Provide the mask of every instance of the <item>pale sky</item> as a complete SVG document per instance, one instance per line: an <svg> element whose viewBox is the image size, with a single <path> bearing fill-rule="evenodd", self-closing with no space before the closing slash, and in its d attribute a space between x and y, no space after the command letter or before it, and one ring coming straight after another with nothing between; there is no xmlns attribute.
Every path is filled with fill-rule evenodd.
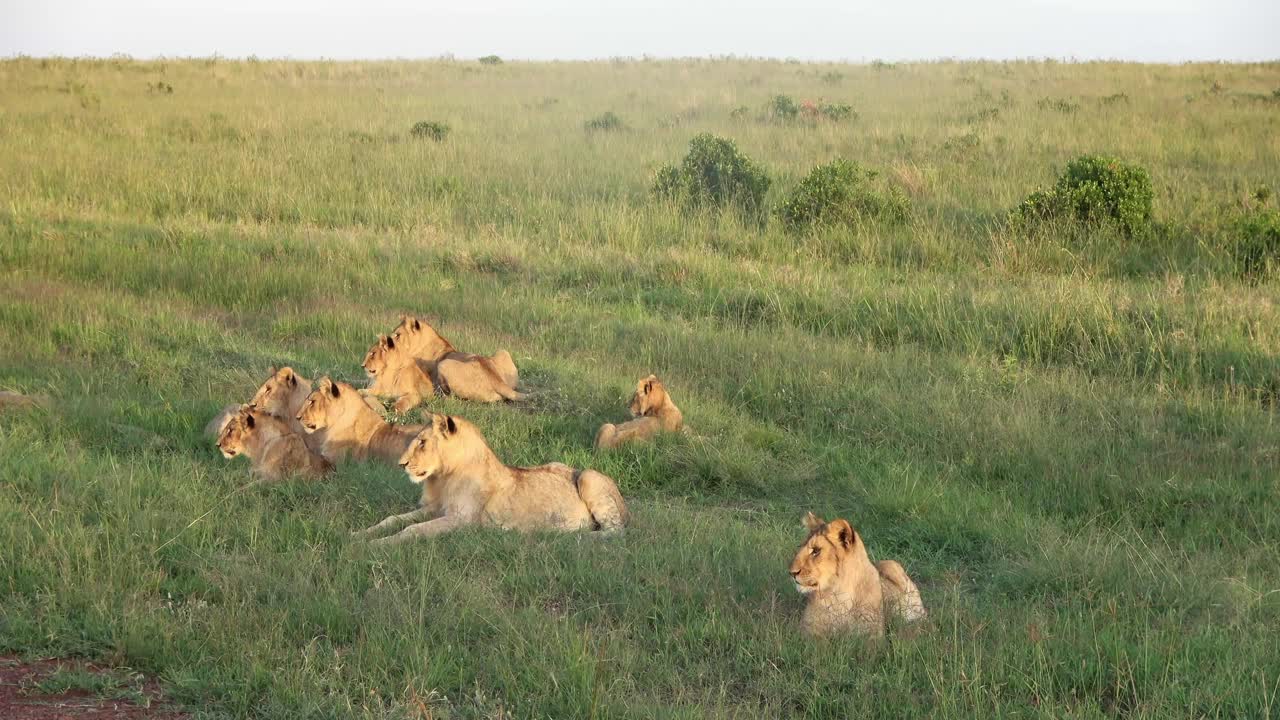
<svg viewBox="0 0 1280 720"><path fill-rule="evenodd" d="M1038 57L1155 61L1280 59L1280 0L804 0L764 2L753 0L653 0L647 3L610 0L346 0L0 0L0 56L26 55L105 56L121 52L135 57L190 56L325 58L423 58L450 54L463 59L494 53L508 59L583 59L644 55L668 57L728 55L852 61L954 58L1000 59Z"/></svg>

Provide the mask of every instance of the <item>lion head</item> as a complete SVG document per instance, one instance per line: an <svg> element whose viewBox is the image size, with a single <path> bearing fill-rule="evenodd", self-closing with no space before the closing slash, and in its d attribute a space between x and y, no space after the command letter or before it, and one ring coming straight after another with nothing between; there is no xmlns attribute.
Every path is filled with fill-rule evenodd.
<svg viewBox="0 0 1280 720"><path fill-rule="evenodd" d="M450 473L483 459L488 447L478 429L466 420L447 415L433 415L430 426L421 431L399 459L399 463L414 483L420 484L440 475Z"/></svg>
<svg viewBox="0 0 1280 720"><path fill-rule="evenodd" d="M633 417L639 417L648 415L665 405L669 399L664 386L656 375L651 374L638 381L636 390L629 404L629 410Z"/></svg>
<svg viewBox="0 0 1280 720"><path fill-rule="evenodd" d="M230 459L245 452L249 438L255 431L257 427L256 407L251 404L240 405L239 411L226 422L218 438L217 445L224 457Z"/></svg>
<svg viewBox="0 0 1280 720"><path fill-rule="evenodd" d="M336 424L348 410L347 402L353 399L363 404L364 400L359 395L358 391L350 385L332 380L326 376L320 379L315 390L308 395L296 417L306 433L313 433Z"/></svg>
<svg viewBox="0 0 1280 720"><path fill-rule="evenodd" d="M857 551L862 542L858 534L846 520L838 519L828 523L810 512L804 519L804 524L810 534L798 550L790 566L790 572L798 592L808 594L830 588L839 573L844 558Z"/></svg>
<svg viewBox="0 0 1280 720"><path fill-rule="evenodd" d="M388 336L380 335L375 343L370 347L362 363L364 369L369 378L374 379L382 372L388 368Z"/></svg>
<svg viewBox="0 0 1280 720"><path fill-rule="evenodd" d="M412 357L430 360L436 360L455 350L454 346L434 329L430 324L412 315L402 315L401 322L393 331L390 338Z"/></svg>
<svg viewBox="0 0 1280 720"><path fill-rule="evenodd" d="M289 366L278 369L271 368L269 376L258 389L250 404L267 413L283 417L288 417L294 414L311 391L311 382L298 374Z"/></svg>

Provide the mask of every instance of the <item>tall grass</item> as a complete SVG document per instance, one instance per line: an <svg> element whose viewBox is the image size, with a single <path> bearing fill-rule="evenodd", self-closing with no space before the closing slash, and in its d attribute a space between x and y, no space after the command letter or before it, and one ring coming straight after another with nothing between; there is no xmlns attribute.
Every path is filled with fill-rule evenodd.
<svg viewBox="0 0 1280 720"><path fill-rule="evenodd" d="M877 67L740 60L582 63L126 61L20 59L0 62L0 386L53 397L52 409L0 415L0 652L83 655L157 675L176 701L210 716L251 717L1274 717L1280 665L1279 325L1276 277L1242 278L1230 253L1232 229L1258 184L1280 185L1280 143L1274 130L1280 66L940 62ZM272 363L359 381L362 351L405 310L427 314L464 350L511 349L532 399L508 408L435 400L430 408L471 417L508 463L563 461L612 474L631 503L637 524L619 543L475 530L382 553L348 541L347 532L410 506L415 493L399 471L376 465L345 465L331 481L232 495L248 468L224 461L199 433L216 407L247 397ZM731 138L775 177L767 202L775 205L813 166L842 156L879 169L912 199L905 226L869 224L796 235L728 213L688 210L650 196L653 173L704 131ZM784 572L805 510L850 518L876 558L899 558L920 585L933 617L926 631L869 647L851 639L812 643L796 635L800 602ZM1156 230L1142 240L1062 225L1023 231L1004 223L1005 213L1082 153L1112 154L1145 167L1154 179ZM589 449L596 426L620 419L634 378L658 372L684 410L691 433L608 454ZM856 120L785 125L756 119L775 95L853 105ZM410 129L425 117L450 126L446 142L414 142ZM583 130L605 108L626 119L626 133Z"/></svg>

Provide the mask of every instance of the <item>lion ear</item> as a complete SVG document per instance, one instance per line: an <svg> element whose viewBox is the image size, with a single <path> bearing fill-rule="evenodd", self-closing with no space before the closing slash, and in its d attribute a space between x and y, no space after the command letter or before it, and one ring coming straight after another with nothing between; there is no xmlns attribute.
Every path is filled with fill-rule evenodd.
<svg viewBox="0 0 1280 720"><path fill-rule="evenodd" d="M274 365L271 365L268 370L268 376L275 376L278 372L278 368Z"/></svg>
<svg viewBox="0 0 1280 720"><path fill-rule="evenodd" d="M421 330L421 324L419 320L414 316L412 325L414 330Z"/></svg>
<svg viewBox="0 0 1280 720"><path fill-rule="evenodd" d="M340 390L337 384L331 381L329 383L329 388L331 395L335 398L340 397Z"/></svg>
<svg viewBox="0 0 1280 720"><path fill-rule="evenodd" d="M645 394L651 393L653 388L653 380L649 379L651 380L647 380L644 386L644 390Z"/></svg>
<svg viewBox="0 0 1280 720"><path fill-rule="evenodd" d="M446 416L446 429L449 434L455 434L457 431L457 426L452 416Z"/></svg>
<svg viewBox="0 0 1280 720"><path fill-rule="evenodd" d="M827 524L826 537L833 543L845 550L849 550L853 548L856 542L857 534L848 522L843 519L837 519Z"/></svg>
<svg viewBox="0 0 1280 720"><path fill-rule="evenodd" d="M802 521L803 526L810 532L816 532L826 523L821 517L817 516L810 510L805 516Z"/></svg>
<svg viewBox="0 0 1280 720"><path fill-rule="evenodd" d="M287 380L290 385L296 387L298 383L297 377L295 373L290 370L287 376Z"/></svg>
<svg viewBox="0 0 1280 720"><path fill-rule="evenodd" d="M393 339L389 336L383 336L384 343L387 349L392 350L395 348L395 343Z"/></svg>
<svg viewBox="0 0 1280 720"><path fill-rule="evenodd" d="M250 410L246 413L245 418L246 424L249 429L253 429L255 426L255 421L252 409L251 407Z"/></svg>

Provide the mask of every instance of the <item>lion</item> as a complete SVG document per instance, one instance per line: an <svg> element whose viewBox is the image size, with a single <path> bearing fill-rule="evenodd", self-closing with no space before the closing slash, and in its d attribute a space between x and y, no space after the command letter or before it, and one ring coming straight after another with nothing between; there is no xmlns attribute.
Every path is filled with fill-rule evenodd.
<svg viewBox="0 0 1280 720"><path fill-rule="evenodd" d="M927 615L919 589L906 573L902 565L895 560L883 560L876 563L876 567L881 579L884 610L887 617L893 618L900 623L907 624L925 619Z"/></svg>
<svg viewBox="0 0 1280 720"><path fill-rule="evenodd" d="M861 537L846 520L838 519L829 523L809 512L804 519L804 525L810 534L797 552L789 570L798 591L808 599L801 621L802 628L810 635L827 636L849 632L877 638L884 636L887 611L894 619L909 622L924 618L924 607L917 589L898 562L890 560L872 565Z"/></svg>
<svg viewBox="0 0 1280 720"><path fill-rule="evenodd" d="M362 364L371 381L366 391L376 396L394 398L394 410L399 413L407 412L421 403L425 397L434 396L435 386L428 371L421 366L418 361L391 338L382 334L366 355Z"/></svg>
<svg viewBox="0 0 1280 720"><path fill-rule="evenodd" d="M283 367L278 370L273 366L268 371L268 377L259 387L250 402L262 411L286 420L298 434L303 435L309 448L318 451L322 445L322 436L307 436L294 417L311 389L311 382L297 373L290 367ZM240 412L241 404L231 404L224 407L206 426L205 433L215 439L221 436L223 430L228 422Z"/></svg>
<svg viewBox="0 0 1280 720"><path fill-rule="evenodd" d="M683 427L683 415L671 399L663 384L655 375L651 374L638 381L636 390L629 405L629 410L634 419L618 425L606 423L599 428L594 445L599 449L615 448L624 443L649 439L661 432L677 432Z"/></svg>
<svg viewBox="0 0 1280 720"><path fill-rule="evenodd" d="M228 421L221 432L217 444L224 457L231 459L239 455L247 456L252 464L252 473L261 481L276 481L295 476L319 479L333 470L333 464L307 447L301 435L295 432L287 421L257 408L252 403L240 406L235 416Z"/></svg>
<svg viewBox="0 0 1280 720"><path fill-rule="evenodd" d="M451 343L437 332L431 325L414 316L403 314L400 325L391 333L391 339L410 356L425 362L438 389L463 399L481 402L499 402L503 400L523 400L525 395L516 391L519 375L509 351L500 350L490 357L457 351Z"/></svg>
<svg viewBox="0 0 1280 720"><path fill-rule="evenodd" d="M395 463L424 426L420 425L396 425L389 423L369 405L357 389L349 384L321 377L315 390L308 395L296 417L307 434L325 432L324 457L337 460L349 456L357 460L373 458Z"/></svg>
<svg viewBox="0 0 1280 720"><path fill-rule="evenodd" d="M591 469L578 470L558 462L529 468L507 466L499 460L476 427L464 419L442 415L433 415L431 424L418 435L398 460L413 483L424 486L419 509L389 518L357 534L367 538L393 532L375 541L381 545L437 535L468 525L488 525L517 530L599 531L603 536L622 532L629 521L629 513L613 479Z"/></svg>

